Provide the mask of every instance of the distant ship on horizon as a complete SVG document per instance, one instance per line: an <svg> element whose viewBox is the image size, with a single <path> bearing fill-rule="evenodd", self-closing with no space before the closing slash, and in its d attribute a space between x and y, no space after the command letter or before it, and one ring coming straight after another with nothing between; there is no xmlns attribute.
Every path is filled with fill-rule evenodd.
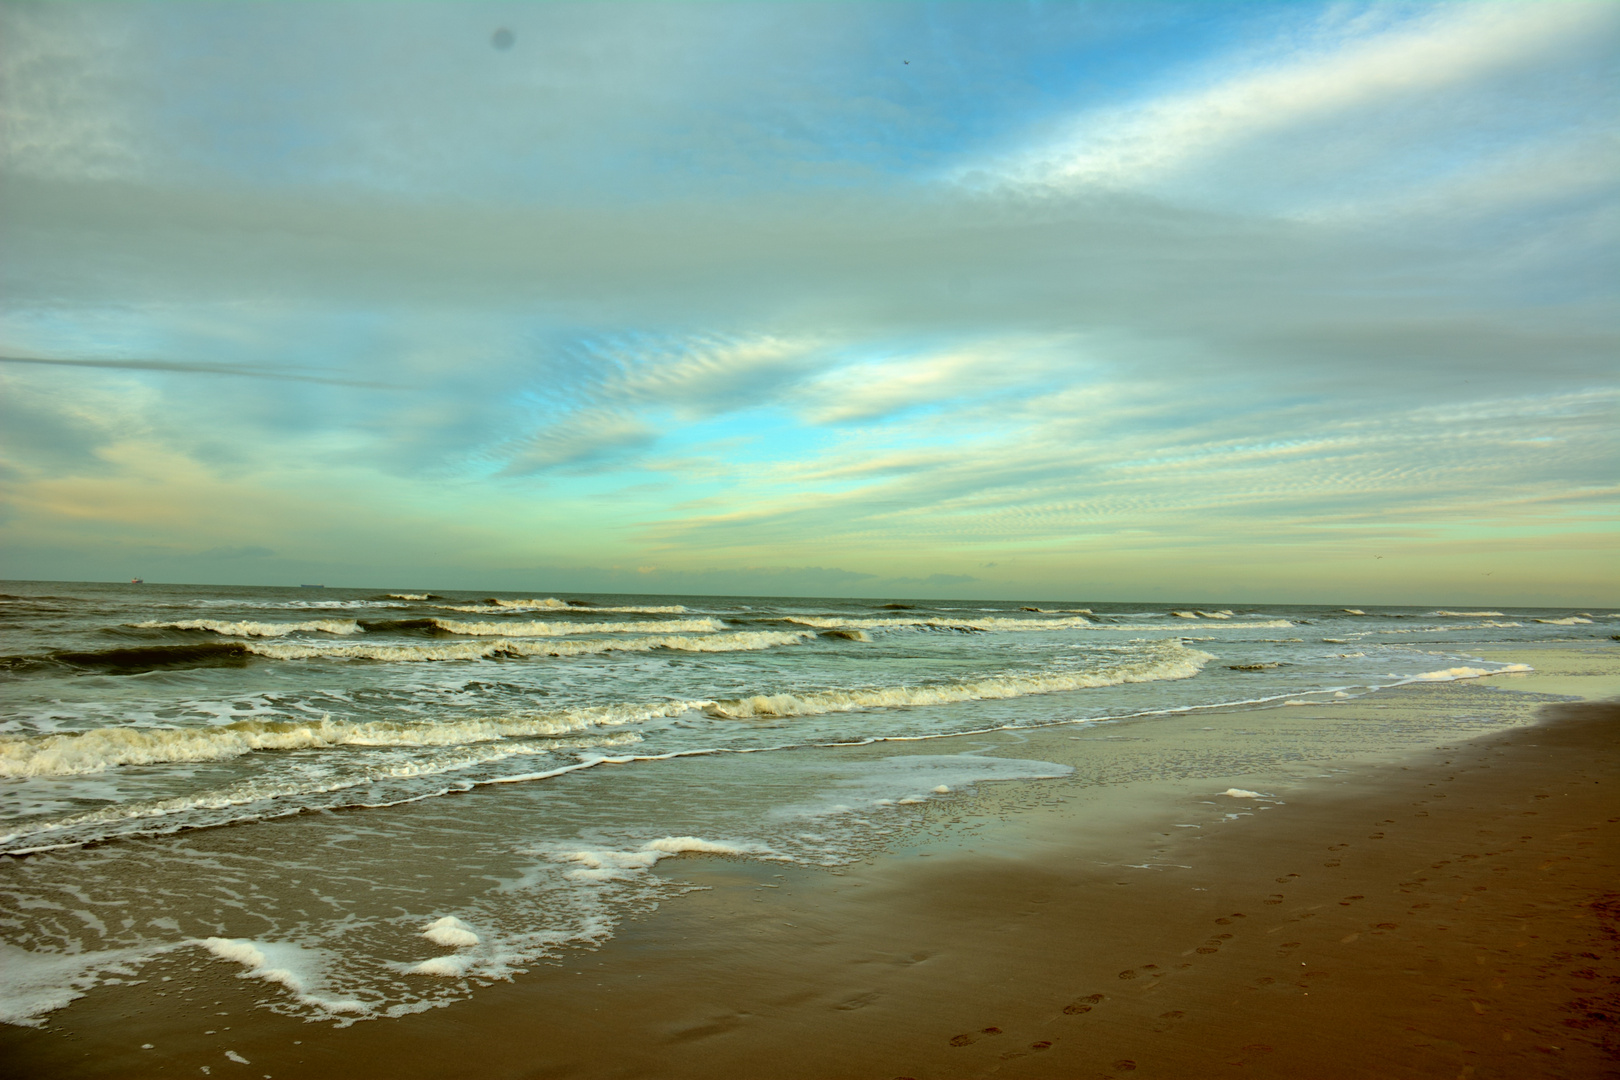
<svg viewBox="0 0 1620 1080"><path fill-rule="evenodd" d="M132 577L129 583L136 585L144 584L144 579L137 577Z"/></svg>

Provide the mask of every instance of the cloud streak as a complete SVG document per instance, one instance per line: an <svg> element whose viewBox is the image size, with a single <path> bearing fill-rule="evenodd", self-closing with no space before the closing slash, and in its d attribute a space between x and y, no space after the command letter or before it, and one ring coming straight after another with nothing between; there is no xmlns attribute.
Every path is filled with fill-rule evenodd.
<svg viewBox="0 0 1620 1080"><path fill-rule="evenodd" d="M1117 597L1200 572L1263 591L1271 565L1298 565L1298 589L1375 586L1351 555L1398 541L1431 572L1437 601L1464 603L1479 552L1512 550L1519 577L1550 589L1617 588L1599 555L1614 505L1617 179L1613 101L1620 18L1612 4L1150 6L654 5L630 23L595 5L418 5L379 22L364 6L15 6L1 10L0 363L12 393L1 477L15 574L84 577L112 536L166 551L274 549L275 559L210 557L210 564L339 580L344 567L388 566L446 587L523 567L626 588L737 591L899 589L1041 595L1043 582L1106 585ZM356 515L334 542L321 505ZM489 47L495 25L515 29L512 49ZM136 489L163 515L122 500Z"/></svg>

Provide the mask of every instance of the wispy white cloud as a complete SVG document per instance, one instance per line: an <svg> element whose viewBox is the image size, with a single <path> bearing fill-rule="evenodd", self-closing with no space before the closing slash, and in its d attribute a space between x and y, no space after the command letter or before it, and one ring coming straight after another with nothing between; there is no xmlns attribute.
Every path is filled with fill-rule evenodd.
<svg viewBox="0 0 1620 1080"><path fill-rule="evenodd" d="M1279 56L1225 58L1240 65L1236 72L1224 64L1185 78L1191 84L1127 105L1092 110L1082 115L1062 139L1005 162L972 164L963 171L1041 188L1153 189L1209 165L1213 157L1254 151L1256 140L1300 128L1313 129L1317 139L1368 141L1370 150L1388 153L1390 127L1421 130L1424 111L1438 113L1442 122L1456 119L1432 96L1529 71L1539 74L1568 50L1591 51L1594 41L1611 40L1620 24L1620 9L1611 3L1449 3L1394 23L1328 18L1320 31ZM1251 156L1249 165L1259 172L1279 166L1273 155ZM1374 130L1348 133L1336 125L1349 115ZM1335 160L1345 166L1342 144Z"/></svg>

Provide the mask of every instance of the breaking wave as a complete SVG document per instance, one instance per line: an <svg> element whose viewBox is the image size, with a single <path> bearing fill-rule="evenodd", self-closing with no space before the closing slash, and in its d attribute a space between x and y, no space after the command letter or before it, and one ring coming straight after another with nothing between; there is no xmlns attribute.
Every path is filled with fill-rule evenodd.
<svg viewBox="0 0 1620 1080"><path fill-rule="evenodd" d="M810 632L754 631L710 634L705 636L665 635L612 640L559 640L540 642L499 639L491 641L446 642L441 644L365 644L347 645L314 643L241 645L254 654L281 660L325 658L401 662L475 660L502 657L576 656L615 652L642 652L660 649L694 652L724 652L756 650L803 642L813 636Z"/></svg>
<svg viewBox="0 0 1620 1080"><path fill-rule="evenodd" d="M619 613L672 614L685 613L688 609L681 605L645 606L598 606L581 602L564 601L554 598L508 600L490 598L478 604L444 605L446 610L473 613L494 613L502 611L557 610Z"/></svg>
<svg viewBox="0 0 1620 1080"><path fill-rule="evenodd" d="M326 717L317 722L279 721L241 721L229 725L195 728L107 727L71 734L0 738L0 777L86 775L120 766L229 760L256 751L305 750L349 746L390 747L456 747L505 739L562 736L597 728L622 726L680 714L707 706L708 701L677 701L651 704L598 706L484 718L457 718L440 721L341 721ZM404 766L419 773L423 765Z"/></svg>
<svg viewBox="0 0 1620 1080"><path fill-rule="evenodd" d="M919 618L867 618L804 616L784 616L782 621L825 629L880 629L904 627L924 627L968 631L1060 630L1093 627L1093 622L1081 617L1045 620L999 617L990 617L977 619Z"/></svg>
<svg viewBox="0 0 1620 1080"><path fill-rule="evenodd" d="M192 666L239 666L250 662L252 654L246 643L211 642L191 645L157 646L122 648L94 651L60 651L44 654L0 657L0 667L16 671L47 668L54 664L124 673L134 673L171 667Z"/></svg>
<svg viewBox="0 0 1620 1080"><path fill-rule="evenodd" d="M698 633L724 631L726 624L717 618L692 619L634 622L474 622L445 619L430 619L439 629L452 634L475 636L536 637L594 633Z"/></svg>
<svg viewBox="0 0 1620 1080"><path fill-rule="evenodd" d="M227 760L257 751L320 749L341 746L412 747L454 747L518 737L528 738L570 735L590 729L621 726L701 710L713 716L732 719L810 715L866 709L1000 699L1131 683L1183 679L1196 676L1213 656L1177 643L1164 643L1148 659L1089 672L1069 671L1013 675L935 685L840 689L756 696L726 700L684 700L642 704L621 704L437 721L343 721L324 717L319 721L246 721L200 728L105 727L79 733L0 737L0 777L84 775L119 766Z"/></svg>
<svg viewBox="0 0 1620 1080"><path fill-rule="evenodd" d="M361 632L361 626L354 620L323 619L292 623L265 623L253 621L239 621L233 622L203 619L172 622L149 621L133 624L136 629L167 629L193 631L207 631L226 636L251 637L278 637L297 632L320 632L339 635L347 635Z"/></svg>
<svg viewBox="0 0 1620 1080"><path fill-rule="evenodd" d="M942 704L975 700L990 700L1142 682L1184 679L1196 676L1213 655L1175 643L1158 648L1156 657L1145 662L1121 665L1099 671L1032 673L934 685L815 691L796 694L763 695L711 702L704 708L710 715L734 719L822 714L872 708Z"/></svg>

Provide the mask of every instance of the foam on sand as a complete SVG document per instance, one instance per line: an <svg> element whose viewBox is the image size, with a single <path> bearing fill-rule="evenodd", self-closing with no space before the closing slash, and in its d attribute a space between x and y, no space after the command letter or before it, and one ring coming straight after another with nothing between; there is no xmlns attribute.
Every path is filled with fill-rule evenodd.
<svg viewBox="0 0 1620 1080"><path fill-rule="evenodd" d="M133 977L137 966L151 955L137 950L118 950L94 952L51 952L26 949L0 941L0 1023L36 1027L43 1024L45 1014L65 1006L82 996L108 976Z"/></svg>
<svg viewBox="0 0 1620 1080"><path fill-rule="evenodd" d="M1489 669L1464 666L1459 666L1413 675L1401 681L1406 682L1442 682L1483 677L1502 673L1523 672L1530 672L1534 670L1529 664L1515 663Z"/></svg>
<svg viewBox="0 0 1620 1080"><path fill-rule="evenodd" d="M252 621L228 621L197 619L171 622L149 621L133 624L138 629L166 629L196 631L208 631L225 636L248 637L279 637L298 632L319 632L338 635L360 634L363 630L355 620L322 619L291 623L267 623Z"/></svg>
<svg viewBox="0 0 1620 1080"><path fill-rule="evenodd" d="M422 930L422 936L433 942L442 946L459 948L477 945L480 939L472 929L459 919L453 916L445 916L431 923Z"/></svg>
<svg viewBox="0 0 1620 1080"><path fill-rule="evenodd" d="M263 942L250 939L232 939L211 936L198 943L221 959L237 963L248 969L239 973L239 977L259 979L284 986L300 1002L331 1013L357 1013L367 1011L368 1006L360 1000L325 996L319 992L323 987L327 959L323 952L284 942Z"/></svg>
<svg viewBox="0 0 1620 1080"><path fill-rule="evenodd" d="M546 856L556 862L580 864L578 869L570 870L567 875L570 879L594 884L626 880L672 856L689 853L728 855L769 855L769 849L757 844L720 843L689 836L668 836L645 843L637 850L589 849L546 852Z"/></svg>

